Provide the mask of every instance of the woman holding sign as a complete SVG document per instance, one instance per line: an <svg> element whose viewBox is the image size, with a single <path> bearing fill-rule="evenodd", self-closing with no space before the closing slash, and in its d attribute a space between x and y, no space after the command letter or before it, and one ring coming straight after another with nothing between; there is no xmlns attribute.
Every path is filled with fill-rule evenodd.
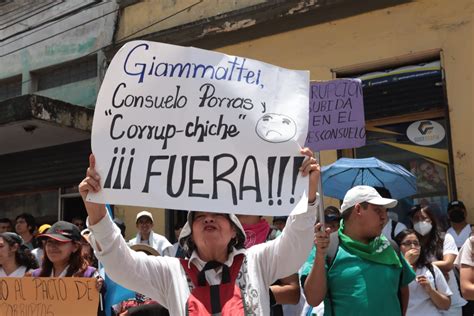
<svg viewBox="0 0 474 316"><path fill-rule="evenodd" d="M301 150L301 154L307 156L300 169L302 176L309 176L308 207L307 212L300 214L291 214L287 224L280 237L267 243L248 249L244 249L245 232L236 216L232 214L193 211L188 213L187 221L180 235L180 242L187 254L187 260L169 257L151 257L131 251L108 215L104 205L86 201L87 193L101 191L100 178L95 169L95 157L91 155L86 177L78 187L89 215L88 224L92 233L91 242L101 263L105 266L108 275L123 286L142 293L157 301L169 310L170 315L270 315L270 305L269 286L278 279L291 274L299 269L312 247L313 227L316 215L316 194L319 175L319 167L310 150L306 148Z"/></svg>
<svg viewBox="0 0 474 316"><path fill-rule="evenodd" d="M38 264L21 237L15 233L11 232L5 232L0 234L0 277L22 277L30 270L38 267Z"/></svg>
<svg viewBox="0 0 474 316"><path fill-rule="evenodd" d="M82 237L78 227L71 223L63 221L58 221L49 228L47 232L37 238L45 240L44 253L44 259L41 267L33 272L33 277L89 277L96 276L96 269L90 266L83 256L81 251L82 247L81 241Z"/></svg>

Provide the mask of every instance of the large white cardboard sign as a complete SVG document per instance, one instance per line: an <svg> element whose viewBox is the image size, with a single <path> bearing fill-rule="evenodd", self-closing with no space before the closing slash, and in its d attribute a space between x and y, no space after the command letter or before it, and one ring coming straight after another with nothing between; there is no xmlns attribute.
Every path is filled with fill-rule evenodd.
<svg viewBox="0 0 474 316"><path fill-rule="evenodd" d="M299 153L307 134L309 94L309 73L305 71L294 71L253 60L194 48L188 48L153 42L133 41L122 47L110 64L98 96L92 131L92 149L96 159L96 168L100 175L102 189L99 194L89 194L88 199L96 202L166 208L269 215L285 215L296 209L306 211L308 178L302 178L298 171L304 157Z"/></svg>

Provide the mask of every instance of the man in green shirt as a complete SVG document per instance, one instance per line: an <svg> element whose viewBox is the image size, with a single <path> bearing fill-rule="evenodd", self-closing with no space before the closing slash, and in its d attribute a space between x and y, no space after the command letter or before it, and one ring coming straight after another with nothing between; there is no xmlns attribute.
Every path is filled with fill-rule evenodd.
<svg viewBox="0 0 474 316"><path fill-rule="evenodd" d="M308 303L313 306L317 306L323 299L325 304L325 315L374 315L395 316L404 315L408 302L408 284L415 278L415 274L403 257L392 247L390 243L381 233L387 219L387 209L396 206L397 200L382 198L373 187L365 186L356 186L348 191L341 206L342 220L340 229L330 237L328 229L321 231L321 224L316 224L315 242L317 249L313 267L305 282L304 290ZM330 244L337 247L334 251L328 250ZM326 253L332 254L326 259Z"/></svg>

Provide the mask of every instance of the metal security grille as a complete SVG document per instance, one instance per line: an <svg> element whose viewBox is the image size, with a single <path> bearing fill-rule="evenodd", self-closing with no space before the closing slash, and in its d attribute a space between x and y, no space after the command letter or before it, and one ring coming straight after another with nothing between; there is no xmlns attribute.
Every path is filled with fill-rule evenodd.
<svg viewBox="0 0 474 316"><path fill-rule="evenodd" d="M378 118L394 116L411 113L427 111L437 108L443 108L445 103L444 98L442 79L440 75L434 75L430 77L415 79L371 87L364 87L363 89L366 120L370 120Z"/></svg>
<svg viewBox="0 0 474 316"><path fill-rule="evenodd" d="M38 85L37 89L40 91L64 85L71 83L97 77L97 59L94 55L94 58L91 58L72 63L66 64L62 66L45 71L41 71L36 74L37 78Z"/></svg>
<svg viewBox="0 0 474 316"><path fill-rule="evenodd" d="M389 71L381 75L378 73L374 76L367 75L361 76L363 87L365 117L366 121L406 114L424 112L445 107L444 87L442 73L439 63L439 61L418 66L403 67L398 72L397 70Z"/></svg>

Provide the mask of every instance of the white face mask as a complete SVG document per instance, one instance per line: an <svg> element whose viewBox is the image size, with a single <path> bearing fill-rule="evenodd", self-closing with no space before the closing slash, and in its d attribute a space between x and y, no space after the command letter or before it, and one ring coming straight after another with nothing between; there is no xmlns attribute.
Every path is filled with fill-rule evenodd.
<svg viewBox="0 0 474 316"><path fill-rule="evenodd" d="M414 226L414 230L423 236L427 235L432 229L432 224L429 222L423 221L421 221L416 223L412 226Z"/></svg>

